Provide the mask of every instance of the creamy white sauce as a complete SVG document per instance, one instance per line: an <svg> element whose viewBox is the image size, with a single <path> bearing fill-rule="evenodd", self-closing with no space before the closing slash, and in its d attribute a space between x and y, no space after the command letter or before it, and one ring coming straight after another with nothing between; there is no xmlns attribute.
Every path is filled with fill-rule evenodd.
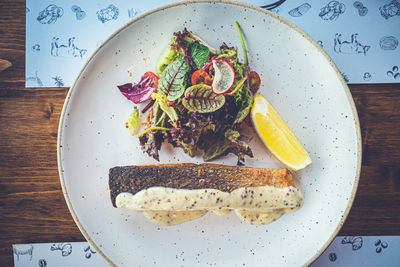
<svg viewBox="0 0 400 267"><path fill-rule="evenodd" d="M153 187L140 191L134 195L130 193L120 193L116 198L116 206L119 208L126 208L138 211L144 213L147 218L156 223L164 225L172 225L195 219L202 216L211 210L220 215L226 214L233 209L240 218L247 223L256 224L266 224L275 220L281 216L286 212L291 212L301 208L303 201L302 196L299 190L293 187L278 188L270 186L261 186L259 187L239 188L229 193L214 189L198 189L194 190L182 189L176 189L164 187Z"/></svg>
<svg viewBox="0 0 400 267"><path fill-rule="evenodd" d="M185 211L146 211L142 212L146 218L155 223L160 225L164 225L169 226L178 224L182 223L199 218L203 216L207 213L207 210L189 210Z"/></svg>
<svg viewBox="0 0 400 267"><path fill-rule="evenodd" d="M222 215L220 216L225 215L226 215L230 213L232 211L229 209L216 209L211 211L213 212L213 213L217 215Z"/></svg>

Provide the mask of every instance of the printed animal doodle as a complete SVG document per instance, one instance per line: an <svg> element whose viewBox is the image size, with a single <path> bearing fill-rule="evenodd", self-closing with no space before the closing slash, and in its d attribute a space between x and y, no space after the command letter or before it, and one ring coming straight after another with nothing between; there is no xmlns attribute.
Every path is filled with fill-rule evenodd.
<svg viewBox="0 0 400 267"><path fill-rule="evenodd" d="M308 12L311 7L312 6L308 3L303 3L303 4L289 11L288 14L294 17L300 17L304 15L304 14Z"/></svg>
<svg viewBox="0 0 400 267"><path fill-rule="evenodd" d="M362 45L362 44L358 42L357 38L358 34L356 33L351 35L351 40L349 41L343 41L341 38L342 35L338 33L335 34L334 43L334 50L336 53L349 54L356 54L363 53L365 56L371 47L367 45Z"/></svg>
<svg viewBox="0 0 400 267"><path fill-rule="evenodd" d="M16 256L17 257L17 261L19 261L19 257L23 255L29 255L29 261L33 260L32 259L33 252L33 248L34 248L32 244L28 244L30 245L13 245L13 252Z"/></svg>
<svg viewBox="0 0 400 267"><path fill-rule="evenodd" d="M399 43L397 38L393 36L385 36L381 38L379 43L382 50L394 50L398 47L398 43Z"/></svg>
<svg viewBox="0 0 400 267"><path fill-rule="evenodd" d="M84 248L85 256L86 259L90 259L92 254L96 254L96 251L89 246L88 246Z"/></svg>
<svg viewBox="0 0 400 267"><path fill-rule="evenodd" d="M86 14L86 12L82 10L79 6L75 5L74 4L71 8L72 12L74 12L76 16L77 21L78 20L81 20L85 18Z"/></svg>
<svg viewBox="0 0 400 267"><path fill-rule="evenodd" d="M380 7L379 8L382 17L383 17L386 19L388 19L394 16L400 16L400 3L396 0L392 0L392 1Z"/></svg>
<svg viewBox="0 0 400 267"><path fill-rule="evenodd" d="M32 46L31 50L34 52L40 52L40 45L38 44L36 44Z"/></svg>
<svg viewBox="0 0 400 267"><path fill-rule="evenodd" d="M38 71L36 71L35 74L35 76L32 76L26 77L26 86L29 87L43 87L43 84L41 80L38 76Z"/></svg>
<svg viewBox="0 0 400 267"><path fill-rule="evenodd" d="M57 76L51 78L54 80L54 84L58 87L62 87L64 86L64 82L61 77L57 75Z"/></svg>
<svg viewBox="0 0 400 267"><path fill-rule="evenodd" d="M386 74L388 75L386 76L393 77L395 79L400 79L400 76L399 67L395 65L396 66L393 66L389 71L388 70Z"/></svg>
<svg viewBox="0 0 400 267"><path fill-rule="evenodd" d="M119 9L115 6L112 4L111 3L108 7L101 9L96 13L97 15L98 20L102 22L103 23L107 22L111 20L116 20L118 17L119 13Z"/></svg>
<svg viewBox="0 0 400 267"><path fill-rule="evenodd" d="M128 17L131 18L135 17L139 12L133 8L129 8L131 9L128 9Z"/></svg>
<svg viewBox="0 0 400 267"><path fill-rule="evenodd" d="M340 15L344 13L346 8L344 4L337 1L332 1L330 2L320 10L319 17L324 20L336 20L339 16Z"/></svg>
<svg viewBox="0 0 400 267"><path fill-rule="evenodd" d="M350 80L348 76L348 75L343 72L341 72L341 74L346 83L348 83Z"/></svg>
<svg viewBox="0 0 400 267"><path fill-rule="evenodd" d="M346 236L342 239L341 243L344 244L351 244L352 246L352 250L358 250L362 247L363 243L363 238L360 236Z"/></svg>
<svg viewBox="0 0 400 267"><path fill-rule="evenodd" d="M54 243L51 247L50 249L51 251L60 250L62 254L63 257L65 257L71 254L72 252L72 245L69 243Z"/></svg>
<svg viewBox="0 0 400 267"><path fill-rule="evenodd" d="M366 81L370 81L372 79L372 75L368 72L365 72L363 76L363 79Z"/></svg>
<svg viewBox="0 0 400 267"><path fill-rule="evenodd" d="M64 12L63 8L57 6L53 4L50 5L45 8L45 9L40 12L36 20L42 24L52 24L56 22L58 18L60 18L63 16Z"/></svg>
<svg viewBox="0 0 400 267"><path fill-rule="evenodd" d="M47 265L47 261L44 259L40 259L38 262L39 267L46 267Z"/></svg>
<svg viewBox="0 0 400 267"><path fill-rule="evenodd" d="M55 57L70 57L74 58L77 57L82 59L85 54L86 54L87 50L78 48L75 44L75 37L72 37L68 39L68 44L64 44L60 42L60 38L54 37L53 38L51 45L51 55Z"/></svg>
<svg viewBox="0 0 400 267"><path fill-rule="evenodd" d="M384 241L382 241L379 239L375 241L374 244L376 248L376 253L378 253L378 254L382 252L382 249L386 249L388 247L388 243Z"/></svg>
<svg viewBox="0 0 400 267"><path fill-rule="evenodd" d="M353 5L357 10L358 8L358 12L360 16L365 16L368 12L368 8L363 5L364 4L358 1L355 1L353 4Z"/></svg>
<svg viewBox="0 0 400 267"><path fill-rule="evenodd" d="M329 260L332 262L336 261L337 260L337 256L336 253L330 253L328 256Z"/></svg>

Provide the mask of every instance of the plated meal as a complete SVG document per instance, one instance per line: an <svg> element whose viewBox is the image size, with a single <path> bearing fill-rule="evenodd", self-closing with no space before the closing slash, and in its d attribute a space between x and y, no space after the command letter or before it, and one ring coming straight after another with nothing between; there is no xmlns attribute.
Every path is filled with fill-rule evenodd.
<svg viewBox="0 0 400 267"><path fill-rule="evenodd" d="M338 69L318 44L299 28L277 15L254 6L239 2L194 0L173 3L139 15L112 35L93 53L68 92L61 115L58 136L58 161L60 180L66 202L77 225L90 244L110 265L123 266L141 265L184 266L215 266L261 266L267 262L272 266L308 266L325 250L341 228L353 203L358 183L361 163L361 140L357 114L350 92ZM192 77L195 72L188 61L190 69L184 76L186 81L182 95L172 101L160 89L163 73L172 62L156 64L177 31L183 33L185 28L204 41L199 43L210 49L211 68L205 71L210 77L203 74ZM243 83L248 90L252 70L260 75L260 89L250 97L251 102L248 114L242 122L229 125L223 120L213 120L212 115L226 110L230 116L237 118L238 110L230 108L230 95L244 77L235 72L234 84L227 92L219 94L219 89L232 80L227 62L235 69L235 65L229 60L212 62L212 57L217 57L224 41L229 49L237 45L238 65L245 65L244 55L234 20L239 22L247 50L248 66L244 68L247 78ZM241 211L254 209L254 200L235 202L239 194L250 195L244 190L257 188L262 190L259 202L269 188L287 201L290 210L272 223L261 225L241 215ZM184 108L185 92L198 80L211 87L216 99L225 98L224 105L214 111L202 113ZM148 93L151 99L136 104L126 98L116 86L131 83L133 88L149 70L158 78L157 92L153 87ZM218 157L207 161L205 143L221 147L219 143L203 138L213 134L222 139L222 127L232 134L233 140L246 141L252 154L233 149L231 140L226 140L229 148ZM190 135L174 138L180 142L174 146L168 140L175 130L184 130L185 135L191 132L181 122L188 121L196 123L209 119L216 132L202 133L201 137ZM164 94L177 115L177 126L160 107L160 94ZM139 139L163 134L161 147L142 146ZM161 200L168 193L172 198L161 206L156 200L145 204L146 191ZM302 149L286 149L294 144L292 132L309 153L301 153ZM205 198L206 188L221 198L200 202L196 198ZM159 107L158 113L163 122L153 125L156 101ZM134 121L128 123L128 131L137 132L133 137L128 133L124 125L132 113ZM295 190L290 199L278 193L289 189ZM175 214L174 220L167 220L158 214ZM254 213L268 213L266 204ZM155 77L148 73L147 83L153 83ZM306 154L312 158L312 164L304 167L308 162ZM159 162L151 155L157 150ZM194 151L193 157L184 151ZM150 129L155 126L169 129ZM276 218L280 213L274 207ZM186 203L185 196L193 201ZM234 94L244 91L239 88Z"/></svg>
<svg viewBox="0 0 400 267"><path fill-rule="evenodd" d="M243 135L242 129L251 126L269 151L281 162L289 168L296 171L304 168L312 162L306 150L269 102L261 95L254 96L260 87L261 79L257 72L251 69L248 63L246 47L239 25L235 23L243 48L244 62L238 60L238 47L229 47L224 41L218 50L209 45L199 37L185 28L181 31L173 33L173 37L157 61L155 72L148 71L144 73L138 83L129 83L118 86L121 93L128 99L136 104L147 102L142 112L136 107L125 125L129 134L138 136L143 153L159 161L159 152L164 140L192 157L203 153L203 160L207 162L231 153L238 157L237 166L230 166L211 164L152 164L117 167L111 168L109 172L109 184L111 200L114 207L131 209L143 213L150 221L163 225L175 225L201 217L209 211L219 215L225 215L233 210L244 222L257 225L271 223L285 213L298 210L303 204L302 194L295 186L291 173L288 169L244 168L245 156L254 157L248 141L251 137ZM141 123L140 113L145 114L145 122ZM139 134L140 126L146 127Z"/></svg>

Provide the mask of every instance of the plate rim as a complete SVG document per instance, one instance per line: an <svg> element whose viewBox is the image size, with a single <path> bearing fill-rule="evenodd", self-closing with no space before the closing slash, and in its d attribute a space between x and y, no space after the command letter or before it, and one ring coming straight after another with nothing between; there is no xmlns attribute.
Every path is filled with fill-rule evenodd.
<svg viewBox="0 0 400 267"><path fill-rule="evenodd" d="M187 0L166 4L150 10L134 18L123 25L115 31L99 45L86 61L77 75L66 96L60 116L58 128L57 143L57 162L59 175L62 191L70 213L79 229L85 238L89 243L103 258L106 262L112 266L117 266L96 244L91 238L80 222L78 217L73 208L71 201L69 197L64 179L64 174L61 157L61 143L63 132L63 128L66 112L70 99L78 81L81 78L82 74L92 60L105 45L117 35L132 24L142 19L147 16L160 11L178 6L188 6L192 4L202 4L200 3L215 4L220 3L224 4L235 5L240 7L252 9L272 17L285 24L302 35L305 38L324 56L336 73L340 80L345 92L353 114L357 138L357 165L354 183L348 203L342 217L332 234L324 244L304 265L308 266L316 260L327 248L336 236L344 224L352 207L357 192L361 170L362 156L362 144L360 124L358 115L354 100L346 82L335 64L328 54L323 50L319 44L304 31L296 25L285 18L275 13L252 4L228 0Z"/></svg>

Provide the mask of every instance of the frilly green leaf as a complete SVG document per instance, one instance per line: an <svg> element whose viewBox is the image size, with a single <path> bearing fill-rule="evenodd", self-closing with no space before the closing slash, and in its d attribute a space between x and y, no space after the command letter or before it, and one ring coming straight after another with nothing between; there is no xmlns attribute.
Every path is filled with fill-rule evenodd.
<svg viewBox="0 0 400 267"><path fill-rule="evenodd" d="M140 127L140 122L139 111L137 107L134 107L134 111L130 116L130 117L126 123L125 121L125 125L129 134L133 136L136 135Z"/></svg>

